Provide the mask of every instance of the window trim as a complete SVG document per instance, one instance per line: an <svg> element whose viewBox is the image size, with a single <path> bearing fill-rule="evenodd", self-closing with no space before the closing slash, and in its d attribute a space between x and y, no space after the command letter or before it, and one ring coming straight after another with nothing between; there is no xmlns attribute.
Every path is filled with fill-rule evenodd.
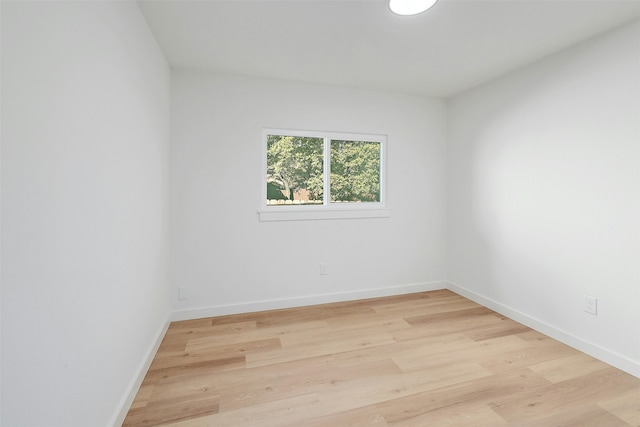
<svg viewBox="0 0 640 427"><path fill-rule="evenodd" d="M385 218L390 216L390 211L387 206L387 190L386 182L387 178L386 165L387 135L323 131L296 130L290 129L263 128L261 137L262 155L260 203L258 213L260 221L315 220L334 219L371 218ZM330 184L330 140L344 140L380 143L380 202L342 203L333 203L329 202L330 194L330 189L324 188L322 205L305 205L269 206L266 202L265 192L267 187L267 135L279 135L324 138L323 171L325 178L325 188Z"/></svg>

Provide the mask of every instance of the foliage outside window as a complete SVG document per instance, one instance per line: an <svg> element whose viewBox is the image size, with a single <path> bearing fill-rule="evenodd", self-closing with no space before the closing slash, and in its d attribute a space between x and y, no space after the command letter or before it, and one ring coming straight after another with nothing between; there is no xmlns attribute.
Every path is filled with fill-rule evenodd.
<svg viewBox="0 0 640 427"><path fill-rule="evenodd" d="M377 142L341 140L331 140L330 161L331 161L330 186L331 202L380 202L380 173L381 143Z"/></svg>
<svg viewBox="0 0 640 427"><path fill-rule="evenodd" d="M281 135L267 135L267 205L273 205L298 204L323 204L324 175L324 142L323 138Z"/></svg>
<svg viewBox="0 0 640 427"><path fill-rule="evenodd" d="M276 131L266 131L266 190L266 206L329 207L364 207L373 205L380 207L383 201L383 163L384 137L367 135L350 135L327 133Z"/></svg>

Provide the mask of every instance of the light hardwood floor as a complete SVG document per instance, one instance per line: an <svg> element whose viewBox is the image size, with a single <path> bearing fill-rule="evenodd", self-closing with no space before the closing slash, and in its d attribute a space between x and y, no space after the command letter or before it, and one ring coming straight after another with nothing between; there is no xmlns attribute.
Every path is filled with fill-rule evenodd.
<svg viewBox="0 0 640 427"><path fill-rule="evenodd" d="M640 380L449 291L445 290L351 302L203 319L172 323L125 421L124 426L202 427L207 426L293 426L297 427L388 426L640 426Z"/></svg>

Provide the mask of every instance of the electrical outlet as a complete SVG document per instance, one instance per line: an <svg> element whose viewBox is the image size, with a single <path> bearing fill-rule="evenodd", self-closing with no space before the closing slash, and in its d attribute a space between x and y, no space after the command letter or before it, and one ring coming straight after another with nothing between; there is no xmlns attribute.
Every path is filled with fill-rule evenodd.
<svg viewBox="0 0 640 427"><path fill-rule="evenodd" d="M585 295L583 301L583 308L585 312L595 315L597 315L597 298Z"/></svg>
<svg viewBox="0 0 640 427"><path fill-rule="evenodd" d="M320 270L320 275L326 275L328 274L328 270L327 265L326 263L320 263L320 267L319 272Z"/></svg>
<svg viewBox="0 0 640 427"><path fill-rule="evenodd" d="M181 301L189 300L188 299L188 295L187 288L185 287L179 287L178 291L179 291L178 299Z"/></svg>

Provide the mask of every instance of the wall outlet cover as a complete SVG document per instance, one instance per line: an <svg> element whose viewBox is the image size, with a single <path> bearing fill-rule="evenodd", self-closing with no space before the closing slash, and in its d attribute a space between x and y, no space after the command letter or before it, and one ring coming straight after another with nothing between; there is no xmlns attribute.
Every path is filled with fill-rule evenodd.
<svg viewBox="0 0 640 427"><path fill-rule="evenodd" d="M595 315L597 315L597 298L585 295L583 301L583 307L585 312Z"/></svg>
<svg viewBox="0 0 640 427"><path fill-rule="evenodd" d="M320 275L326 275L328 274L328 270L327 265L326 263L320 263Z"/></svg>

